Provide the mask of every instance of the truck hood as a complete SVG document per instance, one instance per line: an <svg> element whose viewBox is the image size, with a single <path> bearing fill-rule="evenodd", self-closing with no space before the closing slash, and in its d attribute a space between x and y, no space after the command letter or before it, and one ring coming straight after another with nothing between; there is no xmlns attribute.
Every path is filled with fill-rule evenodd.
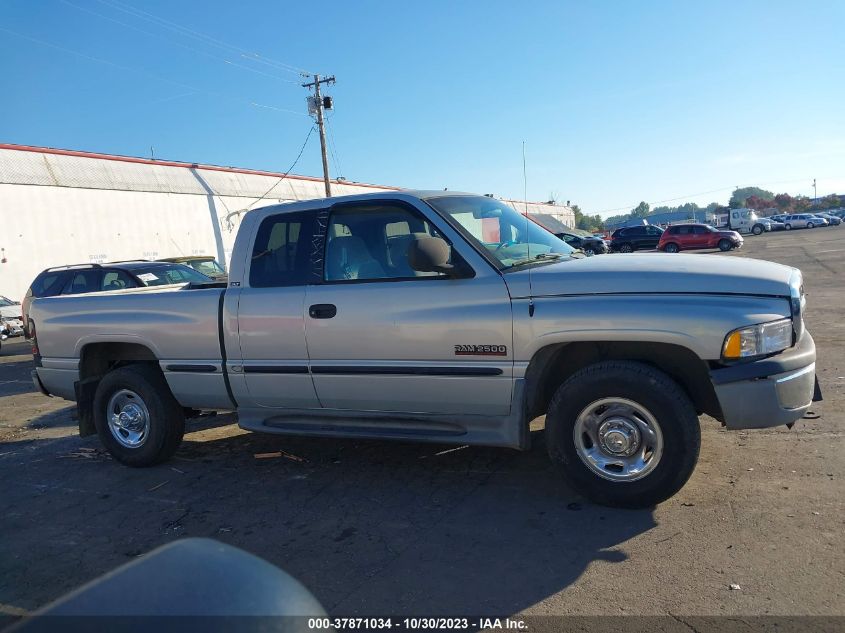
<svg viewBox="0 0 845 633"><path fill-rule="evenodd" d="M530 269L532 296L636 293L735 294L779 296L789 297L789 279L795 269L772 262L727 256L702 254L654 254L639 254L603 255L580 259L570 259ZM512 292L527 287L528 269L505 274L505 278Z"/></svg>

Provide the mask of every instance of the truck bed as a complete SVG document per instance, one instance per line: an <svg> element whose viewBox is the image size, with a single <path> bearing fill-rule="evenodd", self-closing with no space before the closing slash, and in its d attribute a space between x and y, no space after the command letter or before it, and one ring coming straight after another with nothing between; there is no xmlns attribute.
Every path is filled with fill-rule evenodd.
<svg viewBox="0 0 845 633"><path fill-rule="evenodd" d="M30 315L35 326L42 366L39 374L49 393L74 400L73 383L79 379L79 361L86 347L103 341L140 345L148 349L158 361L177 399L186 407L213 394L222 408L229 404L223 379L220 328L223 288L176 287L135 289L115 292L43 298L34 300Z"/></svg>

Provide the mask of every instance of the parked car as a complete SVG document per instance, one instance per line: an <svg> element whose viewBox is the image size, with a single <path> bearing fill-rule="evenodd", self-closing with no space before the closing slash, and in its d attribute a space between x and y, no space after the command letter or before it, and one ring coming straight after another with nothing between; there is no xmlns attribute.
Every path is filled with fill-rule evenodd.
<svg viewBox="0 0 845 633"><path fill-rule="evenodd" d="M765 231L769 232L774 231L780 231L785 230L785 226L783 222L774 219L774 217L768 218L762 218L758 221L765 226Z"/></svg>
<svg viewBox="0 0 845 633"><path fill-rule="evenodd" d="M0 340L5 340L6 338L18 336L23 334L22 310L20 302L16 302L3 296L0 296Z"/></svg>
<svg viewBox="0 0 845 633"><path fill-rule="evenodd" d="M803 213L799 214L793 214L785 216L783 221L786 230L805 228L811 229L819 226L823 226L825 222L822 218L817 218L813 215L808 213Z"/></svg>
<svg viewBox="0 0 845 633"><path fill-rule="evenodd" d="M588 234L580 235L573 233L565 232L555 233L557 237L576 249L580 249L588 256L607 253L609 249L606 242L602 239Z"/></svg>
<svg viewBox="0 0 845 633"><path fill-rule="evenodd" d="M663 231L660 227L650 225L626 227L615 230L611 236L611 240L610 247L612 251L624 253L630 253L637 250L650 249L656 249Z"/></svg>
<svg viewBox="0 0 845 633"><path fill-rule="evenodd" d="M595 502L641 508L665 500L681 488L695 469L701 438L699 415L707 413L733 430L791 425L808 411L818 391L814 340L804 326L803 277L798 269L753 259L677 255L669 261L661 255L574 258L572 248L498 199L450 192L393 191L282 204L246 213L235 242L228 285L158 289L36 299L31 306L35 386L44 393L76 401L81 435L97 434L116 462L146 467L169 459L179 446L185 429L185 409L236 410L241 428L265 433L441 442L530 449L530 420L545 414L545 446L571 485Z"/></svg>
<svg viewBox="0 0 845 633"><path fill-rule="evenodd" d="M676 253L682 250L705 249L718 249L725 252L735 248L741 248L744 240L738 232L730 230L718 230L707 224L679 224L670 226L663 232L657 248L668 253Z"/></svg>
<svg viewBox="0 0 845 633"><path fill-rule="evenodd" d="M25 334L28 321L29 309L34 298L121 290L131 288L193 283L204 283L213 282L211 278L184 264L138 260L137 261L115 262L100 264L83 264L49 268L39 274L26 292L21 309L24 321Z"/></svg>
<svg viewBox="0 0 845 633"><path fill-rule="evenodd" d="M226 272L213 256L184 256L182 257L163 258L156 261L179 263L186 265L211 278L218 281L224 281L228 278Z"/></svg>
<svg viewBox="0 0 845 633"><path fill-rule="evenodd" d="M838 226L842 223L842 219L835 215L829 213L823 212L813 214L817 216L817 217L821 217L829 222L830 226Z"/></svg>
<svg viewBox="0 0 845 633"><path fill-rule="evenodd" d="M784 222L788 214L776 214L778 215L773 215L768 217L768 219L782 223Z"/></svg>

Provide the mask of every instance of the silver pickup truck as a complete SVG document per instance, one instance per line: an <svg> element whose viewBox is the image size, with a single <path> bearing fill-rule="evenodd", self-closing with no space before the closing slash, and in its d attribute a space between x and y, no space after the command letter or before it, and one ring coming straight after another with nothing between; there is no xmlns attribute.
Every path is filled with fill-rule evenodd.
<svg viewBox="0 0 845 633"><path fill-rule="evenodd" d="M28 315L36 366L33 378L40 391L77 402L81 435L96 433L118 462L141 467L167 460L179 446L191 410L236 410L243 429L279 434L430 441L529 449L531 420L545 414L545 440L550 456L573 486L595 502L619 506L648 506L666 499L682 487L694 469L700 446L699 415L706 413L733 430L788 425L802 417L817 395L814 342L803 323L804 298L801 271L773 263L724 256L641 254L586 258L505 204L490 197L448 192L392 192L278 205L248 212L237 235L227 283L36 299Z"/></svg>

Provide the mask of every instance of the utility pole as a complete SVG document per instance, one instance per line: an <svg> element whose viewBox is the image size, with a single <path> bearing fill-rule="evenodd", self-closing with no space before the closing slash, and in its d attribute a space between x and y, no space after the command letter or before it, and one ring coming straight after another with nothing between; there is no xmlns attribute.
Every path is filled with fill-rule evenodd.
<svg viewBox="0 0 845 633"><path fill-rule="evenodd" d="M814 195L814 204L815 206L818 202L817 191L817 185L815 177L813 181Z"/></svg>
<svg viewBox="0 0 845 633"><path fill-rule="evenodd" d="M335 83L335 76L326 77L321 79L319 75L315 74L313 82L304 83L302 86L308 88L314 88L314 102L321 146L321 150L324 180L326 197L331 197L331 187L328 162L324 121L324 105L320 88L321 84L330 84Z"/></svg>

